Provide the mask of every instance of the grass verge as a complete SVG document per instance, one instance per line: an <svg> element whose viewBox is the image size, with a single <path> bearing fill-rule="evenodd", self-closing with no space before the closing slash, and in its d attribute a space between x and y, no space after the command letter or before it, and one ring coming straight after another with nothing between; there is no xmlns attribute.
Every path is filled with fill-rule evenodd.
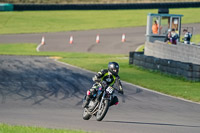
<svg viewBox="0 0 200 133"><path fill-rule="evenodd" d="M145 44L140 45L135 51L138 52L143 52L144 50Z"/></svg>
<svg viewBox="0 0 200 133"><path fill-rule="evenodd" d="M196 34L198 35L194 35L191 40L191 42L194 42L196 44L200 44L200 34Z"/></svg>
<svg viewBox="0 0 200 133"><path fill-rule="evenodd" d="M73 130L56 129L51 129L45 128L33 127L17 126L13 126L5 124L1 124L0 122L0 133L87 133L83 131Z"/></svg>
<svg viewBox="0 0 200 133"><path fill-rule="evenodd" d="M70 10L62 11L23 11L19 12L15 11L11 12L0 12L0 34L24 33L52 32L65 31L81 30L98 29L112 28L127 27L146 26L147 14L150 13L157 13L157 10L153 9L149 10L85 10L77 11L79 10L74 11ZM181 23L200 23L200 8L184 8L182 9L170 9L170 14L183 14L184 16Z"/></svg>
<svg viewBox="0 0 200 133"><path fill-rule="evenodd" d="M64 62L83 68L96 72L103 68L107 68L107 63L111 61L115 61L119 63L120 65L120 73L119 73L122 80L151 89L157 91L167 94L191 100L198 102L200 102L200 82L190 82L185 80L181 78L171 76L157 72L154 72L150 71L134 66L128 64L128 57L125 55L116 55L84 53L75 53L53 52L35 52L36 44L4 44L0 45L0 54L2 54L7 55L5 54L14 55L21 55L54 56L58 56L62 57L60 61Z"/></svg>

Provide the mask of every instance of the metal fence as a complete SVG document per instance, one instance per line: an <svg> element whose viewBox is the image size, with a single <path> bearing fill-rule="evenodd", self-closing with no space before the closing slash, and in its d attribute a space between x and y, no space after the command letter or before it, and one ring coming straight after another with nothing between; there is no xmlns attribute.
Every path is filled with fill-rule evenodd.
<svg viewBox="0 0 200 133"><path fill-rule="evenodd" d="M167 8L181 8L200 7L200 2L183 2L181 3L175 2L171 3L136 3L118 4L14 4L14 10L16 11L33 10L113 10L134 9L150 9Z"/></svg>

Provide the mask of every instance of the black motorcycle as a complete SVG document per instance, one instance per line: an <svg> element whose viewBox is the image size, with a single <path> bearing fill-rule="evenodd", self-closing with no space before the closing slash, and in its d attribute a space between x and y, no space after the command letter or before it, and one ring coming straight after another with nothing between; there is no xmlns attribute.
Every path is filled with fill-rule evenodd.
<svg viewBox="0 0 200 133"><path fill-rule="evenodd" d="M87 107L84 108L83 115L83 119L85 120L89 120L92 116L96 116L96 120L99 121L103 120L103 119L105 116L107 112L114 97L113 95L116 89L110 86L108 86L103 90L101 90L102 86L98 87L98 91L97 96L96 96L90 100L90 101ZM83 102L85 102L84 100ZM85 101L85 98L84 99Z"/></svg>

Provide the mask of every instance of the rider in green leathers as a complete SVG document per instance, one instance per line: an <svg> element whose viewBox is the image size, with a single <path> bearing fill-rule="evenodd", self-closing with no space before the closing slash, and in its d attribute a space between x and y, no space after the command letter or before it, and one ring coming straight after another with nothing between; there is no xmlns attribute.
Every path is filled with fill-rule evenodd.
<svg viewBox="0 0 200 133"><path fill-rule="evenodd" d="M87 92L85 103L83 103L83 106L84 108L88 106L90 100L97 95L97 91L98 91L97 89L99 85L100 82L103 90L104 89L108 86L113 86L116 82L119 88L119 91L118 92L122 94L123 94L123 90L122 85L120 79L120 77L118 75L119 70L119 66L118 63L114 62L109 62L108 67L108 69L103 69L99 72L93 77L93 81L96 82L91 89L90 88ZM114 97L111 102L110 106L116 104L118 104L118 100L117 96L114 96Z"/></svg>

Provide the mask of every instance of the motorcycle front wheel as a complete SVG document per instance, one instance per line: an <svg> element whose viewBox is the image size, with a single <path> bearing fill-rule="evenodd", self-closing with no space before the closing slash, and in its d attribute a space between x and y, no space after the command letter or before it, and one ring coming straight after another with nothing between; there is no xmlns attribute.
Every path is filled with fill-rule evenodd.
<svg viewBox="0 0 200 133"><path fill-rule="evenodd" d="M84 120L88 120L92 117L91 113L90 115L86 108L84 108L83 113L83 118Z"/></svg>
<svg viewBox="0 0 200 133"><path fill-rule="evenodd" d="M103 120L103 119L105 116L109 108L109 100L104 100L101 106L96 115L96 120L99 121Z"/></svg>

